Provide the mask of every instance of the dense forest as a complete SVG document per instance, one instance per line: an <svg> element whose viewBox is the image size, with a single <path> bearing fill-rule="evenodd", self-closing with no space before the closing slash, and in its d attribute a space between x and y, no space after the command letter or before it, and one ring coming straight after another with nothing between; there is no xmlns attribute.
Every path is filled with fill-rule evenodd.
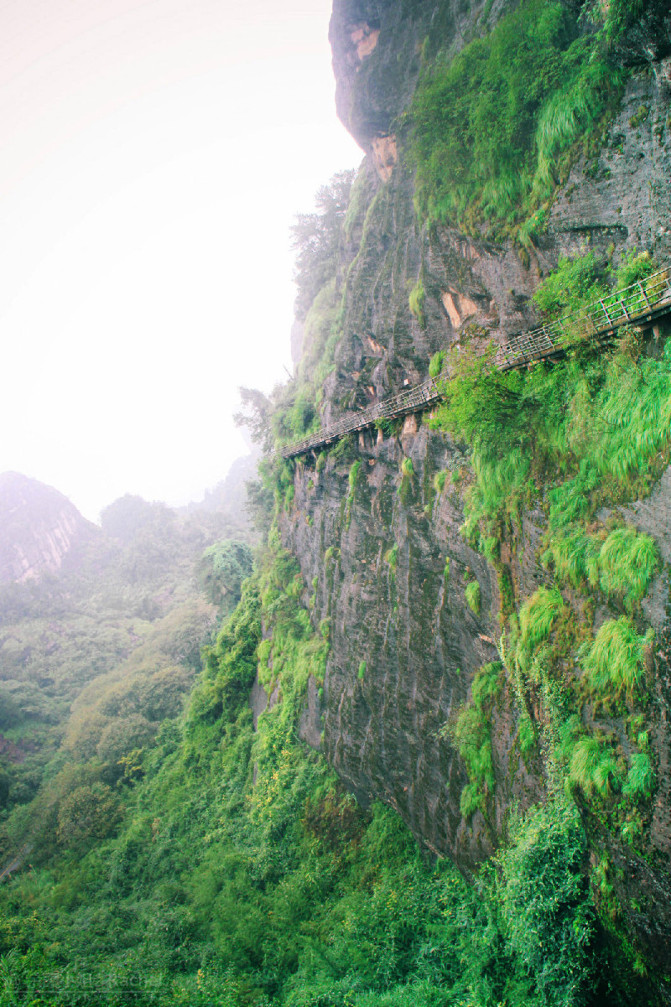
<svg viewBox="0 0 671 1007"><path fill-rule="evenodd" d="M671 1003L667 777L669 535L664 482L671 457L671 356L668 319L646 327L627 325L605 343L569 334L555 360L505 372L494 367L497 339L541 322L570 316L634 283L645 293L668 262L668 204L628 196L648 160L656 198L669 159L668 10L653 1L491 3L336 0L331 31L340 113L367 153L361 170L336 174L293 226L300 353L294 377L269 394L242 388L239 417L264 452L259 464L241 465L203 505L178 512L128 496L109 506L76 562L38 580L4 584L0 593L0 851L0 1005L8 1007L168 1007L588 1007ZM347 437L312 455L283 459L282 446L429 373L440 385L439 407Z"/></svg>

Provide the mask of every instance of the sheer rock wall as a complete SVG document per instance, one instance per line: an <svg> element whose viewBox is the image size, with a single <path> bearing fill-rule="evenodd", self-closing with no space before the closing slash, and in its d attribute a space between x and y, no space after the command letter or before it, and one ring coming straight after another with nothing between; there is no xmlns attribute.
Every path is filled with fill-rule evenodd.
<svg viewBox="0 0 671 1007"><path fill-rule="evenodd" d="M515 697L505 690L491 714L496 783L487 811L463 820L459 809L460 793L468 778L448 728L467 699L475 671L497 657L501 586L494 570L458 533L464 519L460 480L468 467L463 448L411 417L399 432L365 432L354 446L330 452L321 471L312 456L296 463L294 507L280 519L284 541L299 560L306 584L314 585L313 622L330 634L331 648L321 709L324 751L341 776L362 800L381 799L395 807L430 851L450 856L468 870L490 853L504 835L511 807L525 808L543 798L547 782L541 759L526 764L519 751ZM548 228L526 262L511 243L496 246L443 227L421 228L413 206L413 177L403 157L402 118L418 81L423 37L439 17L447 51L456 52L483 24L484 4L412 2L404 0L335 0L330 32L340 117L364 150L363 209L352 225L344 266L344 320L334 371L325 385L324 422L426 378L430 356L465 337L501 339L538 321L530 299L541 277L556 265L561 254L617 255L632 247L647 248L662 261L671 258L671 46L653 32L633 41L627 57L636 65L621 105L595 158L578 160L552 208ZM610 851L627 879L615 883L628 898L655 900L656 910L627 919L627 925L658 962L671 968L671 877L669 873L671 793L663 783L645 860L621 845ZM509 554L502 556L519 605L548 577L538 559L543 513L531 512L518 522ZM653 748L661 779L671 759L668 727L671 671L666 645L657 650ZM671 517L663 487L631 510L632 521L661 541L671 539ZM664 572L653 593L659 602L649 613L660 640L670 638L668 576ZM423 320L413 317L407 297L421 273L426 293ZM465 585L475 578L481 587L480 613L474 613L465 600ZM451 472L451 487L437 495L432 478L439 469ZM489 27L510 4L486 4ZM362 462L356 487L349 493L348 474L354 461ZM403 477L400 463L411 458L413 476Z"/></svg>

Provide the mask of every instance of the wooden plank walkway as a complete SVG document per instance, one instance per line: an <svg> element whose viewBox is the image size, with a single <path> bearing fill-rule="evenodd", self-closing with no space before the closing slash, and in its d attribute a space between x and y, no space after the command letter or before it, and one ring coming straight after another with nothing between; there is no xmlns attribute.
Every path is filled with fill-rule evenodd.
<svg viewBox="0 0 671 1007"><path fill-rule="evenodd" d="M538 360L555 358L564 354L570 345L583 340L606 341L621 327L631 323L648 324L671 312L671 267L667 267L643 280L621 289L594 303L584 310L511 337L499 347L495 359L495 366L502 371L518 368ZM374 426L378 420L391 420L428 409L441 400L437 379L430 378L420 384L388 397L360 411L346 414L334 423L313 434L284 446L278 451L283 458L290 458L325 447L350 433L361 431Z"/></svg>

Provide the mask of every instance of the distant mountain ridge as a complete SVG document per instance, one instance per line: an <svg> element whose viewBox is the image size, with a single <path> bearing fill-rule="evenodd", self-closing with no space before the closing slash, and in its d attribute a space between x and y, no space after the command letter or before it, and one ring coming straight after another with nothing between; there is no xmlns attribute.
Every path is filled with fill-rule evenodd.
<svg viewBox="0 0 671 1007"><path fill-rule="evenodd" d="M98 529L83 517L74 505L59 491L36 480L15 472L7 472L0 475L0 583L21 582L40 579L43 575L57 573L75 545L82 544L98 533Z"/></svg>

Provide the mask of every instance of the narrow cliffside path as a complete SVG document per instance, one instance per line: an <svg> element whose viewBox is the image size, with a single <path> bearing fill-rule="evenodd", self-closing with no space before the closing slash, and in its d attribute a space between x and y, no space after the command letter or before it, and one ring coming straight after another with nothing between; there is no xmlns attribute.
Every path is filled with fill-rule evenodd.
<svg viewBox="0 0 671 1007"><path fill-rule="evenodd" d="M671 312L671 265L642 280L620 289L592 304L586 309L511 337L497 349L494 366L503 371L519 368L535 361L562 357L569 346L581 340L606 341L620 328L629 324L648 325ZM336 422L309 436L290 443L280 449L281 456L286 459L325 447L350 433L365 430L380 420L391 420L428 409L442 399L438 379L430 378L420 384L406 389L360 411L344 415Z"/></svg>

